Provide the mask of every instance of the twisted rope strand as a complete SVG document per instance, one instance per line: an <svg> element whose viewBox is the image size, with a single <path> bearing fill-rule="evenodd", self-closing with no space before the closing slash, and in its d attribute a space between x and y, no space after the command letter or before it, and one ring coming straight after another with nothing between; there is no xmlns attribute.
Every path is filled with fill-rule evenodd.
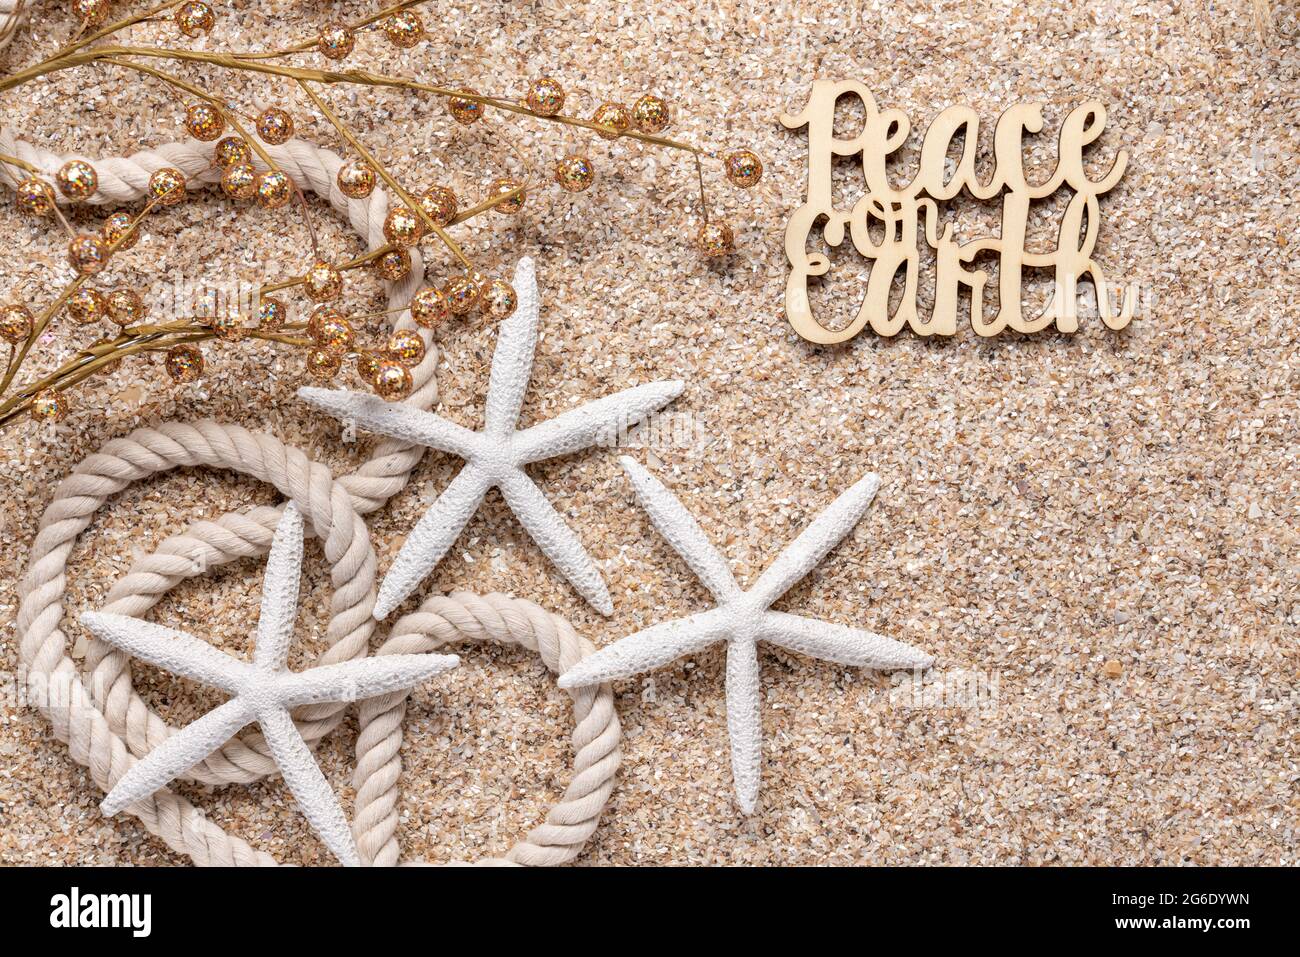
<svg viewBox="0 0 1300 957"><path fill-rule="evenodd" d="M417 611L400 619L376 655L426 653L458 640L489 641L535 650L552 673L558 674L596 649L565 620L533 603L496 593L480 596L462 592L428 598ZM613 787L615 773L621 761L620 728L609 685L573 691L576 726L572 739L575 751L575 774L560 803L551 809L546 819L503 857L487 859L482 864L556 865L573 860L596 828ZM362 702L359 717L353 831L363 862L379 865L394 865L400 857L396 839L400 746L408 693L400 692Z"/></svg>
<svg viewBox="0 0 1300 957"><path fill-rule="evenodd" d="M77 538L106 499L133 481L178 465L205 465L237 471L272 483L296 502L325 544L335 585L333 640L320 662L365 654L373 623L375 563L364 524L341 485L323 467L273 438L230 425L204 422L191 426L169 423L158 430L142 429L88 457L59 487L41 522L28 572L19 587L19 653L35 703L99 786L108 791L138 758L172 732L143 702L130 684L128 663L98 649L88 691L68 653L61 622L67 559ZM595 650L567 622L532 603L495 594L482 597L459 593L429 598L416 613L403 618L378 653L421 653L461 639L515 644L538 652L548 669L558 674ZM620 760L618 723L609 686L575 692L574 777L558 806L503 858L483 862L546 865L570 861L594 831L611 792ZM267 551L281 509L261 507L195 523L134 564L109 593L108 607L120 613L142 614L173 584L227 562ZM385 865L399 862L396 835L401 736L407 696L395 694L363 703L358 741L354 826L365 863ZM150 831L200 864L271 864L275 861L211 824L185 799L164 788L131 809ZM276 769L251 739L233 739L189 775L216 783L253 780ZM307 717L301 725L318 739L338 718L337 710L327 715ZM353 630L337 635L334 620L358 607L363 618ZM292 468L300 478L292 482L284 468Z"/></svg>
<svg viewBox="0 0 1300 957"><path fill-rule="evenodd" d="M159 431L143 429L110 443L78 467L56 490L55 499L43 517L25 587L37 589L43 600L60 604L67 558L73 542L108 496L132 482L178 465L200 464L232 469L268 482L298 505L319 537L332 567L332 614L326 637L327 649L316 663L327 664L365 655L374 626L371 618L376 562L367 531L345 490L335 483L327 468L267 435L256 435L240 427L203 421L193 426L166 424ZM184 542L172 538L165 546L174 560L157 559L112 589L109 611L150 607L161 595L152 576L165 571L167 587L202 570L204 560L250 555L255 543L248 537L231 553L219 547L231 526L241 527L267 549L279 509L260 509L258 513L190 529L188 535L199 543L200 554L174 561ZM105 643L92 640L86 654L91 694L115 732L123 736L131 753L142 756L174 732L143 700L131 685L128 656ZM257 738L235 739L192 772L193 778L210 784L253 781L277 769ZM343 705L306 707L299 717L303 735L313 743L338 723ZM34 643L27 653L44 666L63 654L67 638L59 628L28 632L24 640ZM267 523L259 536L248 527L258 516ZM53 579L59 588L39 590Z"/></svg>
<svg viewBox="0 0 1300 957"><path fill-rule="evenodd" d="M335 589L327 649L319 665L364 655L373 626L357 564L374 560L364 528L354 533L355 514L376 510L405 485L424 448L386 439L357 471L343 479L338 491L328 469L268 436L202 423L193 427L206 435L187 435L188 445L167 433L134 433L135 444L111 445L79 467L60 490L59 498L81 498L80 509L68 503L57 512L60 525L44 543L38 536L37 547L53 548L52 539L65 542L79 534L108 495L149 473L173 467L233 463L297 501L325 539L326 554L335 565ZM132 689L126 655L95 639L86 653L91 692L115 731L124 736L132 753L142 755L161 743L172 731ZM349 218L371 251L387 243L382 228L388 205L387 192L377 189L366 200L349 199L337 189L336 174L343 160L334 152L294 139L281 147L266 147L279 165L303 190L311 190ZM101 185L91 202L129 202L144 197L150 174L162 166L175 165L193 177L191 189L212 179L210 147L195 140L95 162ZM276 770L259 734L251 733L233 740L191 772L195 779L208 784L252 781ZM436 402L436 349L427 330L419 329L426 346L426 357L412 372L415 388L406 402L424 410ZM69 158L14 139L10 131L0 127L0 152L9 152L40 168L48 180ZM423 261L417 249L412 251L412 271L405 280L389 285L389 308L400 309L394 328L418 328L403 308L423 279ZM335 726L343 709L335 704L301 708L297 716L302 734L311 744ZM164 591L183 577L184 567L172 566L169 585L149 584ZM123 592L114 596L125 607L141 606L139 598ZM0 166L0 180L14 183L18 174L7 166ZM166 571L162 559L154 574Z"/></svg>
<svg viewBox="0 0 1300 957"><path fill-rule="evenodd" d="M16 32L26 17L29 0L0 0L0 50L4 49L12 40Z"/></svg>
<svg viewBox="0 0 1300 957"><path fill-rule="evenodd" d="M144 704L131 686L127 659L119 653L106 654L102 642L92 649L91 688L87 689L70 656L62 622L67 560L75 541L107 498L135 480L178 465L204 464L232 469L267 480L297 503L325 544L336 588L327 659L365 655L373 624L368 618L374 602L375 561L364 522L351 506L350 498L324 467L300 454L292 456L271 436L256 436L239 427L206 422L193 426L168 425L159 430L140 430L89 457L59 487L41 522L26 575L19 587L20 605L17 620L20 663L25 670L32 700L99 786L108 791L140 755L171 732ZM169 539L169 554L183 560L170 568L150 556L112 591L111 607L149 606L159 598L154 577L163 568L165 581L197 575L206 561L217 564L267 549L280 510L264 508L193 526L185 536ZM274 860L214 826L186 800L164 788L131 809L152 832L199 863L270 864ZM207 781L252 780L275 769L245 742L232 741L190 776ZM304 728L319 738L342 711L309 716ZM310 479L291 482L286 472L267 467L267 462L291 462ZM180 542L187 537L197 546L188 556L180 552ZM356 610L341 630L334 622Z"/></svg>
<svg viewBox="0 0 1300 957"><path fill-rule="evenodd" d="M386 439L354 473L335 479L326 467L270 436L206 420L192 425L169 423L112 441L82 462L60 486L41 521L20 595L17 625L20 659L39 709L100 787L108 791L135 761L174 732L134 691L127 656L94 639L86 655L88 690L71 658L62 624L67 562L76 540L105 501L134 481L177 467L227 468L268 482L298 505L323 543L334 586L323 664L365 655L373 629L375 558L362 516L378 509L406 484L424 448ZM597 826L619 763L619 727L610 690L604 687L574 692L576 772L561 802L508 855L481 863L556 864L572 860ZM556 674L594 650L566 621L525 600L460 594L430 598L379 651L427 650L463 638L517 644L536 651ZM107 611L141 616L178 582L228 561L265 554L282 509L263 507L195 523L135 565L108 595ZM401 731L406 695L392 695L363 704L358 750L355 831L366 863L395 865L400 857L396 837ZM148 830L201 865L272 865L274 859L214 825L188 801L165 788L131 808ZM267 150L289 176L345 214L372 250L386 243L381 228L388 209L388 193L378 189L366 200L350 200L338 191L335 178L342 159L328 150L296 140ZM190 176L190 189L215 180L206 146L189 141L95 162L101 185L91 203L122 203L142 198L152 171L174 165ZM187 774L205 783L249 782L276 771L259 733L234 738ZM436 403L436 354L429 332L419 329L427 348L425 359L412 372L416 388L406 402L423 409ZM37 166L48 180L69 159L20 141L0 127L0 149ZM325 704L302 708L294 717L306 740L316 742L339 722L343 707ZM419 250L413 250L411 275L389 288L390 309L403 308L424 278ZM395 319L394 328L418 328L404 310ZM0 165L0 181L15 185L16 173Z"/></svg>

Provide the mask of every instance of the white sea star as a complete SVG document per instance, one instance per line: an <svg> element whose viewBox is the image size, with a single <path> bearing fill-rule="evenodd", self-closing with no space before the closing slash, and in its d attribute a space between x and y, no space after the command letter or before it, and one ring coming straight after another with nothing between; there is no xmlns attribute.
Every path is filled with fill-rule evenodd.
<svg viewBox="0 0 1300 957"><path fill-rule="evenodd" d="M286 662L297 608L303 546L303 523L298 509L290 503L277 526L266 567L253 664L243 662L186 633L127 616L87 612L80 619L96 636L132 655L171 672L229 692L233 698L177 732L128 769L100 804L104 814L112 815L157 791L207 757L247 724L258 723L274 759L302 811L328 848L346 866L361 862L344 812L290 715L290 709L307 703L351 702L407 688L458 665L455 655L392 655L363 658L297 672L287 671Z"/></svg>
<svg viewBox="0 0 1300 957"><path fill-rule="evenodd" d="M717 605L708 611L656 625L624 638L573 665L558 681L562 688L583 687L630 676L653 669L724 639L727 643L726 693L733 776L739 805L746 814L753 812L758 798L761 752L761 720L757 641L768 641L792 651L842 664L887 669L929 667L933 658L908 645L867 631L768 609L771 604L804 576L851 530L872 500L879 485L878 476L868 475L842 494L785 549L747 592L739 588L728 565L690 514L669 490L631 458L620 459L654 525L714 595Z"/></svg>
<svg viewBox="0 0 1300 957"><path fill-rule="evenodd" d="M528 534L582 596L604 615L612 615L612 603L601 575L582 544L524 470L524 465L589 448L616 429L628 427L670 402L684 389L681 381L652 382L588 403L523 431L516 431L518 416L529 381L538 329L539 305L533 262L525 257L517 267L514 284L519 298L517 311L502 323L489 379L483 431L476 433L437 415L362 393L306 387L298 393L305 401L334 416L382 434L460 456L467 463L413 529L381 584L374 614L382 620L402 602L436 566L475 513L488 490L496 485Z"/></svg>

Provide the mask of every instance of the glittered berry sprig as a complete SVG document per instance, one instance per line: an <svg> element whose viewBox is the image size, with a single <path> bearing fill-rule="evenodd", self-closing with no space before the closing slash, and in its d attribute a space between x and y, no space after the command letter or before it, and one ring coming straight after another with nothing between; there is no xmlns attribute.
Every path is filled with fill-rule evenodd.
<svg viewBox="0 0 1300 957"><path fill-rule="evenodd" d="M417 331L400 330L363 344L356 324L384 313L354 314L341 305L348 272L370 266L386 281L400 281L410 274L412 249L433 240L446 249L454 264L442 284L420 287L406 307L417 325L427 329L475 311L499 321L514 312L517 296L507 281L480 272L450 230L484 213L516 216L535 192L548 186L570 193L586 192L598 177L589 153L577 149L545 165L546 177L496 178L479 201L470 204L444 183L411 190L385 168L329 106L324 92L335 86L386 87L442 98L455 122L470 127L493 112L526 116L587 131L608 140L623 139L690 154L696 167L702 224L694 240L703 255L716 258L734 251L734 234L727 222L709 215L703 164L720 161L727 180L744 189L759 183L764 167L749 149L723 153L666 137L672 112L666 100L648 92L632 103L604 102L588 118L564 112L569 97L562 82L549 76L532 80L520 100L343 67L362 31L379 31L394 47L412 49L428 37L415 0L395 4L351 24L328 23L314 38L268 52L202 51L183 47L117 45L114 36L136 23L171 19L182 38L197 38L213 30L217 14L204 0L172 0L110 23L111 0L72 0L79 26L70 41L52 56L0 79L1 94L61 71L94 64L116 67L165 84L185 106L185 131L197 141L213 143L210 173L219 173L219 189L226 197L276 211L296 203L311 235L312 256L299 276L262 284L251 316L216 309L172 322L151 322L142 295L132 287L101 288L100 283L115 254L137 245L139 224L152 210L185 202L188 180L177 168L162 168L150 175L145 206L137 213L113 211L96 231L76 231L60 209L55 192L70 204L84 204L97 194L100 176L91 162L71 160L51 177L17 157L0 154L22 212L55 220L69 235L68 258L77 276L43 308L16 301L0 309L0 338L12 347L0 381L0 428L27 414L57 422L69 413L69 388L137 353L163 353L166 373L178 383L194 381L206 368L200 343L250 337L305 350L305 372L316 381L332 381L349 361L358 378L388 400L402 399L414 388L410 371L425 357L425 340ZM266 150L294 137L295 117L277 105L245 118L220 95L162 67L180 67L198 64L292 80L354 151L337 172L337 188L348 198L365 199L383 182L393 196L383 227L385 245L343 263L321 254L302 193ZM18 378L35 345L51 323L65 319L87 327L106 321L118 327L49 374L21 383ZM298 288L315 306L306 323L292 323L280 292ZM297 64L315 55L327 61L328 70Z"/></svg>

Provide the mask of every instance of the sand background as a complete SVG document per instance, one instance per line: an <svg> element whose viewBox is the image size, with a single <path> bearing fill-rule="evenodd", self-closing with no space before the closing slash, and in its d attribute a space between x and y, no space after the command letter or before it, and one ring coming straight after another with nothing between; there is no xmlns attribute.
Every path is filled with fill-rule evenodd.
<svg viewBox="0 0 1300 957"><path fill-rule="evenodd" d="M711 171L711 199L737 229L739 253L707 265L678 236L694 213L694 169L681 155L565 134L525 118L460 130L439 102L391 92L333 91L333 106L413 186L448 180L468 195L516 164L506 138L536 163L585 142L603 178L589 195L537 195L524 216L458 232L477 262L507 277L521 254L538 259L544 324L523 424L651 378L683 377L689 388L675 404L701 441L630 449L676 491L748 583L833 497L869 470L885 485L860 526L778 607L878 630L934 653L938 665L923 681L848 669L768 649L763 652L765 763L760 812L745 819L731 800L720 648L617 685L626 760L604 822L580 860L590 863L1296 863L1298 807L1297 636L1300 631L1300 352L1297 348L1297 8L1281 2L1270 41L1257 37L1247 1L1202 2L522 3L440 3L434 42L397 54L376 37L363 38L352 63L517 95L542 72L589 91L579 108L655 89L674 100L676 136L720 147L752 146L768 164L761 187L740 193ZM952 341L861 335L843 349L810 347L783 320L785 218L803 200L806 140L776 123L779 112L801 108L813 78L859 78L913 119L913 142L943 106L969 101L988 125L1013 101L1041 99L1048 121L1029 168L1051 168L1061 117L1088 97L1108 105L1108 130L1088 155L1094 170L1128 149L1130 172L1106 198L1096 256L1113 276L1142 284L1144 314L1121 334L1085 317L1079 334L978 339L965 323ZM407 720L401 838L405 856L438 861L500 853L542 817L569 779L569 701L533 656L467 647L460 671L416 695ZM57 429L26 422L0 435L0 611L4 670L14 674L14 583L56 481L107 439L166 419L214 417L269 431L346 470L370 447L342 442L337 424L295 402L302 355L244 342L208 351L210 374L195 386L171 388L158 365L136 360L77 394L78 411ZM568 616L597 645L706 606L708 595L638 510L612 450L595 449L534 470L603 569L617 612L602 620L562 581L493 494L424 590L508 591ZM183 863L131 819L103 819L90 777L8 688L0 718L0 863ZM154 219L143 242L115 263L115 282L270 280L299 272L310 250L300 218L223 202L209 191ZM161 87L105 68L66 74L2 99L3 120L34 142L95 157L182 138L181 109ZM188 470L131 487L99 515L72 556L69 608L91 609L132 561L193 520L275 499L271 489L224 474ZM327 860L279 781L187 792L219 823L291 863ZM198 624L222 647L247 650L261 567L246 561L175 589L154 614ZM373 9L366 4L228 3L206 48L278 46ZM19 215L6 197L0 267L2 296L41 304L68 275L60 235ZM495 333L478 320L442 329L441 412L469 426L478 424ZM431 452L408 487L370 521L382 572L403 535L459 468L458 460ZM189 71L239 103L278 102L294 111L305 139L343 147L287 83ZM191 721L215 700L189 683L137 665L136 684L169 721ZM53 50L72 28L61 8L29 26L1 58L10 70ZM309 547L301 637L308 650L323 632L329 581L319 548ZM321 746L324 771L350 802L352 719ZM363 249L344 222L316 203L320 241L341 260ZM854 309L862 291L848 258L823 299ZM52 358L87 340L85 330L60 328L46 346ZM970 207L963 238L987 232L992 211ZM360 307L379 303L377 283L356 282L348 295ZM171 30L141 25L132 39L151 43Z"/></svg>

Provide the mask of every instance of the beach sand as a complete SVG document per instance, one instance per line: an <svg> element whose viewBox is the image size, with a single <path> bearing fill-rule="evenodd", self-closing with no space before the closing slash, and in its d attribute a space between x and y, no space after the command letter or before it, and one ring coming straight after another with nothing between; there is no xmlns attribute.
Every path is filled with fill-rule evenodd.
<svg viewBox="0 0 1300 957"><path fill-rule="evenodd" d="M720 149L752 147L767 164L762 184L743 193L707 166L712 211L736 228L737 254L705 263L682 235L698 212L690 157L502 115L467 130L451 123L441 100L393 91L329 88L330 105L412 187L448 181L467 197L520 166L508 142L538 167L574 147L588 150L601 178L588 194L537 193L519 218L487 217L455 233L484 271L508 277L520 255L537 259L543 328L521 424L538 422L601 395L655 379L686 379L668 430L624 448L673 488L747 584L837 495L869 471L884 483L865 519L778 607L887 634L936 656L928 675L864 672L767 648L761 652L765 748L759 812L743 817L732 799L720 647L616 685L625 761L602 824L578 861L625 864L1296 864L1297 856L1300 412L1295 5L1278 3L1272 37L1257 35L1248 3L895 2L514 2L440 3L432 41L402 52L367 34L348 64L521 96L528 78L549 73L573 90L580 111L654 90L673 101L672 136ZM1087 155L1094 171L1128 150L1129 171L1102 203L1096 257L1110 277L1141 286L1142 314L1119 333L1086 316L1078 333L979 338L964 320L951 340L863 333L841 348L810 346L785 323L783 229L805 190L807 140L776 119L803 106L814 78L859 79L913 121L905 174L928 121L953 102L973 105L986 128L1012 103L1041 100L1048 125L1029 154L1031 170L1051 169L1062 117L1088 98L1107 105L1107 130ZM8 681L0 723L0 863L154 864L186 862L128 816L105 819L91 777L15 693L14 585L55 484L92 450L140 426L210 417L269 431L344 472L363 460L374 441L344 442L337 423L296 401L303 355L249 341L206 348L209 372L198 384L173 388L157 362L134 359L75 392L76 411L58 428L24 421L0 435L0 650ZM418 691L407 714L400 836L404 859L469 860L502 853L543 818L571 777L570 702L534 655L465 646L461 670ZM561 579L494 493L420 593L507 591L565 616L598 646L708 605L710 596L638 508L611 448L544 463L532 472L598 561L616 604L604 620ZM113 263L114 278L163 299L168 283L276 280L302 271L311 245L300 215L227 202L209 190L151 218L143 240ZM32 142L94 158L183 138L182 108L161 85L105 67L62 74L0 98L5 123ZM130 564L191 521L278 499L269 486L207 470L184 470L130 487L100 512L72 554L68 610L94 609ZM220 825L288 863L329 862L281 781L183 790ZM242 654L259 595L261 564L246 560L176 588L153 612ZM0 296L42 305L70 277L61 233L3 201ZM205 49L281 46L373 7L275 2L226 4ZM477 428L496 334L477 317L439 330L441 414ZM295 114L302 137L346 153L346 145L290 83L193 68L185 74L245 108L276 102ZM381 568L461 463L430 452L406 488L369 520ZM135 685L170 723L188 723L220 699L212 692L136 664ZM50 53L73 29L62 7L37 16L2 57L10 70ZM323 635L330 580L318 544L307 547L301 660ZM354 715L319 748L322 767L350 809ZM843 266L816 294L823 310L855 310L864 290L851 254L836 253ZM320 246L339 261L364 251L344 220L311 201ZM41 347L46 364L90 340L90 331L62 323ZM996 229L997 206L962 202L962 239ZM348 286L355 308L384 308L375 280ZM1030 242L1053 242L1063 202L1050 202ZM132 43L175 42L170 25L134 29ZM98 224L99 208L72 212L74 223ZM451 263L431 254L431 278L446 276Z"/></svg>

